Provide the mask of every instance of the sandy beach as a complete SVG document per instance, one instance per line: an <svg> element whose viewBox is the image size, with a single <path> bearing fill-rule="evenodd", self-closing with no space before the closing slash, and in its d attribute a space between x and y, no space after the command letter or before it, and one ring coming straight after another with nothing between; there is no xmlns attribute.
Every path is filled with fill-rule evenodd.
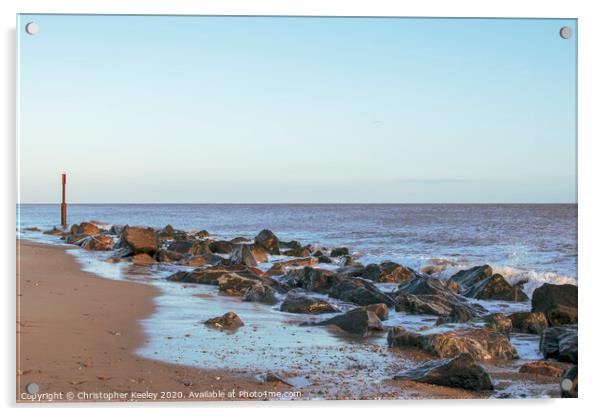
<svg viewBox="0 0 602 416"><path fill-rule="evenodd" d="M18 269L17 274L17 402L46 401L99 401L205 400L210 400L205 392L227 393L233 391L285 391L290 387L278 382L261 383L251 376L221 371L208 371L140 358L134 351L147 340L137 321L153 313L153 298L159 290L151 286L129 282L107 280L82 271L74 258L65 252L65 247L41 244L17 240ZM23 395L29 382L39 385L39 394L52 393L53 397L47 396L30 397Z"/></svg>

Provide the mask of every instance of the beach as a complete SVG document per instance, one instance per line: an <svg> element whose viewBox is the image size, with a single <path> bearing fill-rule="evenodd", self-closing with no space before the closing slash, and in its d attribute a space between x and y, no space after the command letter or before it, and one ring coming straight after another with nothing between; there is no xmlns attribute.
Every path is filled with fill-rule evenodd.
<svg viewBox="0 0 602 416"><path fill-rule="evenodd" d="M64 401L110 401L107 395L96 398L93 393L121 393L125 395L114 399L120 401L129 400L142 401L165 400L204 400L212 397L188 396L191 392L266 391L290 390L289 386L278 383L261 383L252 377L226 371L204 370L141 358L134 351L147 341L138 321L153 313L153 298L159 290L149 285L122 281L111 281L83 271L74 258L65 252L65 247L17 240L18 271L17 330L17 402L31 402L37 399L24 397L25 387L30 383L36 383L42 392L63 393ZM175 398L160 394L176 393ZM72 399L67 397L68 392L75 395ZM132 392L140 393L133 400ZM52 401L62 401L57 396ZM152 396L147 393L155 393L160 396Z"/></svg>

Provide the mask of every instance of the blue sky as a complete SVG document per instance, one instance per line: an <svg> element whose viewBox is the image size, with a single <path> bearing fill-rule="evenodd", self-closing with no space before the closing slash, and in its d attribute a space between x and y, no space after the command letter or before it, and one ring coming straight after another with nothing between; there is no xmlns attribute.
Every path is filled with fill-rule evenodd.
<svg viewBox="0 0 602 416"><path fill-rule="evenodd" d="M387 203L446 202L576 202L576 134L575 130L576 36L564 41L559 35L560 26L571 26L576 34L576 20L208 17L21 15L18 22L20 102L20 202L58 202L61 171L68 172L68 201L85 203L188 202L382 202ZM41 27L37 36L26 35L23 26L33 20Z"/></svg>

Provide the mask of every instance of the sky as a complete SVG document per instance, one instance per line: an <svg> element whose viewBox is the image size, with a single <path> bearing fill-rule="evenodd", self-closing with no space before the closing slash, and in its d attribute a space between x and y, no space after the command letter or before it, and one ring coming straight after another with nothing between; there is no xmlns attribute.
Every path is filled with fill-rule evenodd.
<svg viewBox="0 0 602 416"><path fill-rule="evenodd" d="M19 201L23 203L60 203L60 173L68 174L67 196L70 203L576 203L576 20L248 17L19 15L18 22ZM28 22L37 22L40 31L32 37L23 30ZM573 28L573 37L565 40L558 35L562 25Z"/></svg>

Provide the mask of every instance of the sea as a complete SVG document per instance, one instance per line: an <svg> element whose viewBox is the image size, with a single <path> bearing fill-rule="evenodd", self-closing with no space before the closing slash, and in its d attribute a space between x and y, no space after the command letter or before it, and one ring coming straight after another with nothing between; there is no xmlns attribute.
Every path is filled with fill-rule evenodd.
<svg viewBox="0 0 602 416"><path fill-rule="evenodd" d="M264 229L270 229L282 240L329 247L348 247L353 256L364 264L390 260L446 279L457 271L477 265L488 264L512 283L524 280L524 290L529 296L544 282L577 284L577 204L71 204L68 208L68 224L95 221L107 228L114 224L142 225L160 228L169 224L183 230L206 230L215 238L253 237ZM185 267L158 265L150 268L106 261L110 253L89 252L74 247L69 251L82 265L83 269L111 279L125 279L158 286L162 294L155 299L157 307L153 315L141 322L149 340L137 353L144 357L205 368L227 368L257 374L266 369L284 374L292 384L316 397L361 397L383 393L383 381L399 370L412 368L417 363L408 357L401 357L386 346L386 337L371 337L361 340L351 339L329 328L299 325L327 317L304 316L279 312L278 307L240 301L236 298L219 295L214 285L184 285L164 280L168 275ZM50 229L60 221L60 206L56 204L19 204L17 208L17 237L54 244L63 244L57 237L45 235L29 228ZM493 377L498 397L545 397L554 386L508 382ZM537 335L515 334L510 336L522 359L502 366L504 371L516 371L521 363L540 358ZM246 324L233 335L205 328L203 320L234 310ZM386 326L403 325L411 330L433 325L437 317L409 315L392 311ZM507 313L530 310L530 302L509 302L478 301L490 311ZM342 312L354 306L332 300ZM392 290L394 285L380 284L382 290Z"/></svg>

